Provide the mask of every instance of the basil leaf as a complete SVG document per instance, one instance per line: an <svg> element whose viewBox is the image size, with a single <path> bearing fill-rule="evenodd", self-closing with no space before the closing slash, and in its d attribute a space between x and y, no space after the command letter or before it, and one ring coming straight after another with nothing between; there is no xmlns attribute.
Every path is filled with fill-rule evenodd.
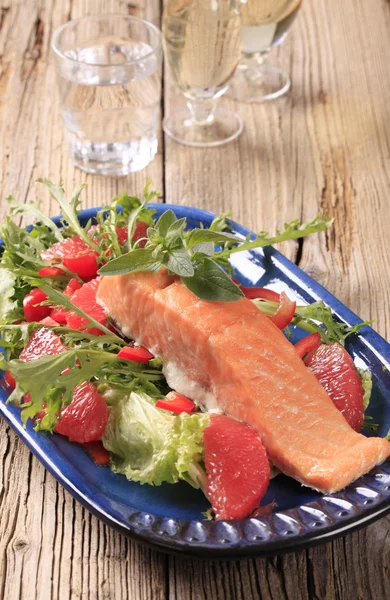
<svg viewBox="0 0 390 600"><path fill-rule="evenodd" d="M212 242L203 242L192 247L192 251L195 253L201 253L205 254L209 256L213 256L214 254L214 243Z"/></svg>
<svg viewBox="0 0 390 600"><path fill-rule="evenodd" d="M193 277L182 277L183 283L195 294L202 299L212 301L216 301L233 302L238 300L244 296L242 292L232 281L228 276L214 261L206 257L196 270Z"/></svg>
<svg viewBox="0 0 390 600"><path fill-rule="evenodd" d="M190 257L188 253L183 247L179 249L171 250L165 255L167 258L164 262L169 270L173 272L181 277L193 277L195 272L193 264Z"/></svg>
<svg viewBox="0 0 390 600"><path fill-rule="evenodd" d="M161 237L165 238L170 227L172 225L177 221L176 217L172 210L169 209L163 213L157 222L155 226Z"/></svg>
<svg viewBox="0 0 390 600"><path fill-rule="evenodd" d="M201 243L207 242L211 242L215 244L234 241L237 242L243 241L235 235L228 233L224 233L220 232L212 231L208 229L193 229L186 237L186 247L190 248Z"/></svg>
<svg viewBox="0 0 390 600"><path fill-rule="evenodd" d="M142 249L136 249L113 260L100 268L99 273L101 275L109 276L120 275L140 271L148 271L153 273L158 271L162 264L161 258L153 255L154 248L144 248Z"/></svg>
<svg viewBox="0 0 390 600"><path fill-rule="evenodd" d="M186 218L184 217L182 218L177 220L170 225L165 237L168 243L172 243L182 236L186 225Z"/></svg>

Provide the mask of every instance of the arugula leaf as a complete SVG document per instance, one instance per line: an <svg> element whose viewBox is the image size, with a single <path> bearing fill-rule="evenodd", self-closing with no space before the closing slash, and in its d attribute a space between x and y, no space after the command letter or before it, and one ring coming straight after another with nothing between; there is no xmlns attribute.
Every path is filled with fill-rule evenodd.
<svg viewBox="0 0 390 600"><path fill-rule="evenodd" d="M299 327L310 333L318 332L321 336L321 342L328 344L332 342L337 342L344 345L347 337L357 332L363 327L370 324L372 322L363 322L357 325L351 326L338 320L334 315L330 307L326 306L323 301L318 301L311 304L303 306L296 306L295 315L290 324ZM269 316L275 314L278 306L277 302L254 299L252 301L260 311Z"/></svg>
<svg viewBox="0 0 390 600"><path fill-rule="evenodd" d="M3 347L5 356L8 361L11 356L17 358L27 343L33 330L38 326L34 321L33 323L9 324L0 325L1 337L1 346Z"/></svg>
<svg viewBox="0 0 390 600"><path fill-rule="evenodd" d="M248 240L238 246L226 248L220 253L225 256L229 256L232 254L243 251L247 251L275 244L283 241L302 238L308 235L326 230L332 225L334 219L328 219L321 215L317 215L313 220L302 224L296 219L284 225L284 230L278 231L275 236L269 236L268 232L260 232L253 241Z"/></svg>
<svg viewBox="0 0 390 600"><path fill-rule="evenodd" d="M53 430L62 405L69 405L72 399L74 387L84 381L89 381L103 365L118 361L117 356L108 352L85 349L70 349L59 354L44 357L27 362L15 358L9 362L0 361L0 369L9 370L17 382L17 386L7 401L20 403L24 395L30 394L30 401L22 405L22 419L25 424L28 418L32 418L42 410L44 402L46 405L47 419L45 419L45 428ZM66 373L62 374L65 369L69 369Z"/></svg>
<svg viewBox="0 0 390 600"><path fill-rule="evenodd" d="M60 242L64 240L64 238L60 230L53 222L53 221L42 212L38 203L31 202L26 204L18 203L11 195L6 199L10 205L11 215L17 215L32 216L46 226L52 233L56 240Z"/></svg>
<svg viewBox="0 0 390 600"><path fill-rule="evenodd" d="M212 260L206 257L196 270L193 277L182 277L183 283L195 294L199 297L205 300L231 302L236 301L244 296L239 287L235 285L226 273Z"/></svg>
<svg viewBox="0 0 390 600"><path fill-rule="evenodd" d="M149 190L151 183L152 183L151 180L148 180L143 190L144 199L145 203L147 203L151 201L154 198L158 196L158 192L154 190L150 191Z"/></svg>
<svg viewBox="0 0 390 600"><path fill-rule="evenodd" d="M72 311L88 320L90 324L90 326L98 329L102 331L107 335L111 336L115 336L117 342L121 345L125 345L125 342L120 337L113 334L110 330L73 303L69 297L55 289L44 281L34 282L34 280L31 282L38 285L43 292L47 295L50 302Z"/></svg>
<svg viewBox="0 0 390 600"><path fill-rule="evenodd" d="M214 217L214 218L209 228L209 229L213 231L220 232L227 231L232 229L232 227L228 224L227 219L228 218L232 216L232 212L231 210Z"/></svg>
<svg viewBox="0 0 390 600"><path fill-rule="evenodd" d="M70 203L67 199L63 188L55 185L49 180L45 178L42 178L37 180L44 184L49 189L50 193L59 204L62 210L63 216L75 234L79 235L91 248L98 252L99 252L99 248L88 235L86 230L80 224L78 217L79 196L85 185L78 186L74 191Z"/></svg>
<svg viewBox="0 0 390 600"><path fill-rule="evenodd" d="M157 272L162 264L162 258L155 258L153 248L146 248L144 249L136 249L125 254L109 262L100 268L98 274L106 276L112 276L135 272L142 271L149 271L153 273Z"/></svg>

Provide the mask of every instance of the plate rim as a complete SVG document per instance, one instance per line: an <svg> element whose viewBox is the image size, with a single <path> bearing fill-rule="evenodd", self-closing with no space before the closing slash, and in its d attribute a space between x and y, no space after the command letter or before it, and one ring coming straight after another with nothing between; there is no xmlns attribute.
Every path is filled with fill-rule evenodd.
<svg viewBox="0 0 390 600"><path fill-rule="evenodd" d="M271 556L304 549L329 541L365 526L390 513L390 495L372 507L362 509L348 518L337 520L322 507L323 497L295 508L275 512L269 516L242 519L238 521L206 521L178 518L169 518L129 507L130 518L134 516L138 519L138 526L121 523L105 510L103 506L94 503L90 497L85 497L77 486L56 465L23 426L21 419L10 410L5 402L0 401L0 412L5 420L44 466L71 495L94 515L121 533L160 551L207 559L234 559L255 556ZM267 255L281 264L290 273L299 277L298 285L305 284L310 292L325 301L341 319L351 325L363 322L360 318L327 290L286 257L273 247L267 247ZM358 335L361 341L370 347L381 361L390 362L390 344L369 326L365 326ZM174 204L151 203L147 206L161 212L170 209L179 213L183 216L197 219L201 222L209 222L215 217L214 213L198 208ZM324 515L330 519L330 524L319 529L306 528L298 512L302 506L307 506L320 504ZM259 523L268 528L270 535L265 541L245 541L244 531L248 522ZM210 533L206 541L197 543L183 537L185 531L190 525L200 523ZM299 527L299 532L285 535L275 530L273 521L280 516L295 520ZM166 535L157 531L156 524L169 520L175 524L175 535ZM95 216L100 207L86 208L78 214L80 219L87 220ZM248 234L254 236L253 232L233 221L229 220L234 230L244 236ZM225 527L227 537L231 536L231 542L220 534ZM60 216L51 219L56 225L60 225ZM390 476L390 469L382 471ZM60 464L63 459L59 456Z"/></svg>

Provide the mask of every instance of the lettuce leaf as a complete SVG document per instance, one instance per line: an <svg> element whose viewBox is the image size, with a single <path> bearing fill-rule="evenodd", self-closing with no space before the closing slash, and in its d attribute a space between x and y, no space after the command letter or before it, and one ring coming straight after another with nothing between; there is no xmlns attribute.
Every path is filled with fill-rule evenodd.
<svg viewBox="0 0 390 600"><path fill-rule="evenodd" d="M370 402L372 390L372 374L370 370L366 370L358 368L357 370L359 374L361 381L363 389L363 406L366 411Z"/></svg>
<svg viewBox="0 0 390 600"><path fill-rule="evenodd" d="M129 397L125 397L110 407L110 418L102 440L105 448L111 452L111 467L113 471L124 475L130 480L158 486L165 482L174 484L181 478L196 488L205 487L206 475L201 463L203 451L203 430L211 422L207 414L184 414L173 416L170 412L156 408L152 398L146 394L132 392Z"/></svg>

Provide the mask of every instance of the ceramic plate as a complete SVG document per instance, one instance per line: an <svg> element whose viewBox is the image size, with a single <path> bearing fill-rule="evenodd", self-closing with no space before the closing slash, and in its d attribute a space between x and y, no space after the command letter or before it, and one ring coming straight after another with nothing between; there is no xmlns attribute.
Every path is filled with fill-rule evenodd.
<svg viewBox="0 0 390 600"><path fill-rule="evenodd" d="M103 467L97 467L83 450L63 437L34 432L30 423L24 430L16 406L6 404L7 392L0 387L0 413L42 463L67 490L92 513L117 530L161 550L208 558L271 555L304 548L333 538L365 525L390 512L390 461L386 462L339 493L323 496L282 475L272 480L263 504L275 502L274 512L267 516L227 522L212 522L204 520L202 513L210 507L203 494L184 483L154 487L131 482ZM329 305L339 319L351 325L361 322L359 318L333 296L275 249L269 247L263 251L246 252L233 256L238 278L244 285L268 286L277 291L286 290L301 303L309 303L321 299ZM370 368L373 374L373 393L369 413L380 426L377 435L385 437L390 427L390 345L369 327L364 327L359 335L350 336L347 347L358 367ZM209 226L214 215L206 211L180 206L155 204L158 216L169 207L179 217L187 217L189 227ZM81 212L80 220L85 222L94 216L97 208ZM233 223L236 232L244 237L250 232L244 228ZM302 332L293 331L293 343L302 337Z"/></svg>

